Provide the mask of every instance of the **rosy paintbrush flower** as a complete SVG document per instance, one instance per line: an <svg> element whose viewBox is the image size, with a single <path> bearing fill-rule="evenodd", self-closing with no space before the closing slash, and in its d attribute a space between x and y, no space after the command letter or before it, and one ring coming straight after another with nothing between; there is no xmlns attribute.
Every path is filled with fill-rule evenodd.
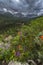
<svg viewBox="0 0 43 65"><path fill-rule="evenodd" d="M19 30L18 35L22 35L22 32L20 31Z"/></svg>
<svg viewBox="0 0 43 65"><path fill-rule="evenodd" d="M41 39L43 40L43 35L39 36L40 38Z"/></svg>
<svg viewBox="0 0 43 65"><path fill-rule="evenodd" d="M19 45L18 44L18 48L21 48L23 46Z"/></svg>

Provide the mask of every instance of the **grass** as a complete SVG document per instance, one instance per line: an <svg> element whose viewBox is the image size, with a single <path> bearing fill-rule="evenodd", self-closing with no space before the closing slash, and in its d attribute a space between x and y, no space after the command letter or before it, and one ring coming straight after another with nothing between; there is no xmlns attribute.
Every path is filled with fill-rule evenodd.
<svg viewBox="0 0 43 65"><path fill-rule="evenodd" d="M39 39L41 38L38 36L42 35L43 37L43 17L39 17L34 19L28 20L28 24L22 23L19 25L16 24L15 27L13 23L13 25L9 25L6 27L5 25L4 29L3 27L1 31L0 29L0 46L2 42L4 45L4 51L3 48L0 48L0 52L1 50L0 55L0 60L4 60L9 61L15 59L13 60L20 61L25 61L29 59L33 59L31 60L36 59L34 60L40 59L42 62L43 58L43 39ZM6 49L5 43L6 45L7 43L11 45ZM16 54L20 53L19 54L19 55ZM7 41L6 39L7 37ZM40 33L41 33L41 34L40 35ZM3 52L2 53L2 51L3 51Z"/></svg>

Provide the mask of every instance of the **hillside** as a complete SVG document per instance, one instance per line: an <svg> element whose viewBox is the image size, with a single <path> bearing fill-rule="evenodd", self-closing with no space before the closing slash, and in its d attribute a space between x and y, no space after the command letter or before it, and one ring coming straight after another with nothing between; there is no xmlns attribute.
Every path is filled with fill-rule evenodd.
<svg viewBox="0 0 43 65"><path fill-rule="evenodd" d="M0 64L3 60L6 61L8 64L9 61L14 60L14 61L27 62L29 60L33 60L37 65L40 65L41 62L41 65L43 64L43 16L35 18L34 19L28 20L27 24L23 23L14 25L16 24L15 23L11 24L8 25L3 28L2 29L1 31L0 29L0 62L1 60ZM0 23L1 21L0 26L2 22L3 21L5 20L3 18L2 21L0 16L0 18ZM13 21L13 20L11 17L10 21ZM7 17L5 21L8 21ZM37 62L39 58L39 60L41 61ZM21 19L20 21L22 22ZM4 22L3 24L5 24ZM19 20L18 21L19 23ZM14 22L15 22L16 21L14 21ZM0 28L1 29L1 26ZM40 64L38 64L38 63L39 63ZM12 19L12 20L11 20L11 19Z"/></svg>

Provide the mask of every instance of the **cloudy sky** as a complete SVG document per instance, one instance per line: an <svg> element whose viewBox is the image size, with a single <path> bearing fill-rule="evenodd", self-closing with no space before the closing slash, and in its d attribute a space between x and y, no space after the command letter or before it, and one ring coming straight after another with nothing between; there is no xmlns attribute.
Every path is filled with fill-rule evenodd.
<svg viewBox="0 0 43 65"><path fill-rule="evenodd" d="M22 13L22 15L27 16L25 15L31 14L35 14L39 15L43 14L43 0L0 0L0 11L9 12L13 14L15 13L16 15L19 11L19 13Z"/></svg>

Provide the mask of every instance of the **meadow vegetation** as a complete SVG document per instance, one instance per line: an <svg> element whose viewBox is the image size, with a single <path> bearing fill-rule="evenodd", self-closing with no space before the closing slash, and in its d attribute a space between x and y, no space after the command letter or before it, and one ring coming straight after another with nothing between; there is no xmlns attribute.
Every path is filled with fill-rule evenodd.
<svg viewBox="0 0 43 65"><path fill-rule="evenodd" d="M28 60L34 60L37 63L38 60L40 60L40 62L38 62L42 64L43 63L43 17L34 18L34 19L28 20L27 25L25 21L24 23L20 23L18 20L17 24L14 23L14 24L10 24L3 27L3 25L1 25L2 22L0 23L1 27L0 27L0 61L3 61L3 60L7 62L11 61L11 60L14 60L14 61L20 61L20 62L28 62ZM14 20L11 20L13 22L13 21L15 22ZM6 20L6 21L9 21L9 20ZM2 20L0 20L1 22ZM18 24L19 22L20 24ZM3 23L4 24L4 23ZM2 27L3 27L3 28ZM1 30L2 29L2 30Z"/></svg>

